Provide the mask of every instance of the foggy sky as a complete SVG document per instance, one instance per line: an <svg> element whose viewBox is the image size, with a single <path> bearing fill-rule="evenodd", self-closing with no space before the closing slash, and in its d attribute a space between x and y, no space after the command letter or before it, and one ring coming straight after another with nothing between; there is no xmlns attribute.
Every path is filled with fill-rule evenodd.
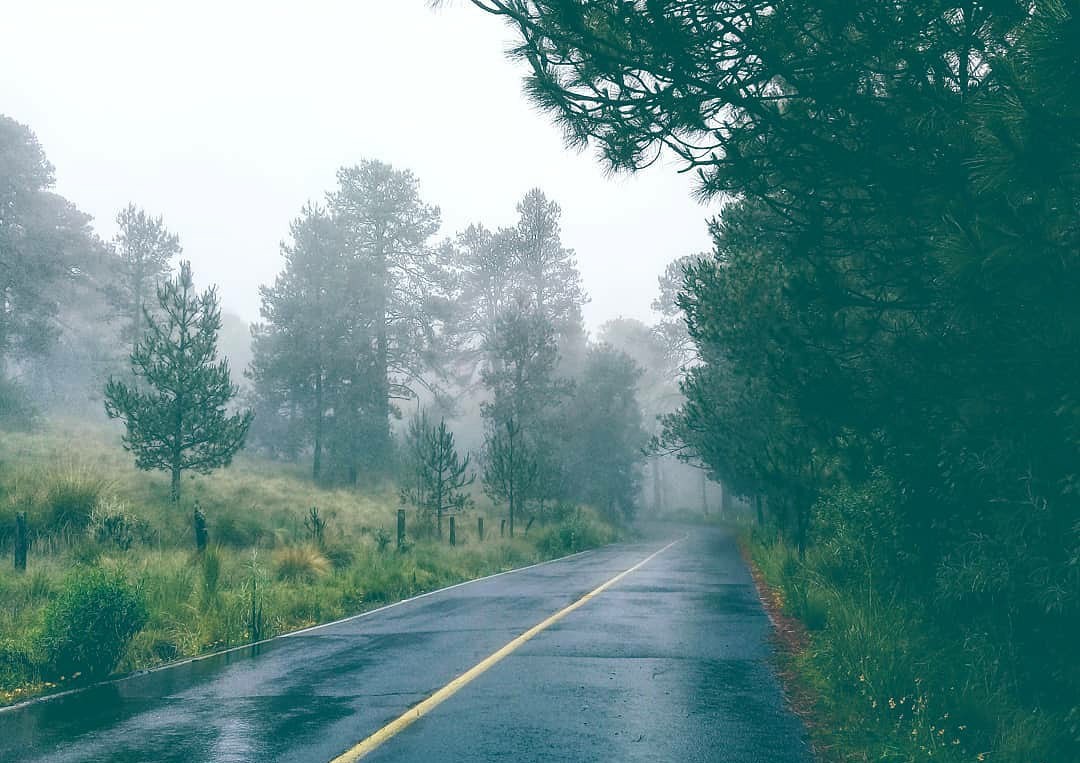
<svg viewBox="0 0 1080 763"><path fill-rule="evenodd" d="M567 151L558 129L526 101L521 88L522 69L503 57L511 35L501 23L461 1L434 12L421 0L321 0L302 2L157 2L6 0L3 11L4 41L0 51L0 112L32 127L57 171L57 190L94 217L99 234L112 237L116 211L131 201L164 218L180 238L200 283L217 282L226 308L249 320L258 319L258 284L271 282L281 265L277 247L303 203L332 188L336 167L373 157L416 172L425 199L442 207L443 237L479 220L491 228L514 223L516 200L535 185L563 205L563 243L575 249L591 302L584 311L591 330L619 314L648 320L657 277L670 259L708 248L705 220L710 210L690 199L690 180L668 164L636 176L608 177L590 152Z"/></svg>

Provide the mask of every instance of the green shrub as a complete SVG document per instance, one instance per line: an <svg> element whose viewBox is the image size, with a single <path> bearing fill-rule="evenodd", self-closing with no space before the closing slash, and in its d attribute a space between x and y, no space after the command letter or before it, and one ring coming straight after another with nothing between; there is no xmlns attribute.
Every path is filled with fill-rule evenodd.
<svg viewBox="0 0 1080 763"><path fill-rule="evenodd" d="M29 648L13 639L0 639L0 690L13 689L32 681L36 679L37 669Z"/></svg>
<svg viewBox="0 0 1080 763"><path fill-rule="evenodd" d="M575 553L585 549L594 548L610 541L607 533L595 522L583 512L579 510L568 516L558 524L544 530L537 542L537 548L544 556L555 557Z"/></svg>
<svg viewBox="0 0 1080 763"><path fill-rule="evenodd" d="M97 567L78 570L67 579L58 596L46 607L41 642L46 669L51 676L73 676L77 674L90 678L104 677L116 666L129 642L147 621L147 610L141 593L128 582L122 573Z"/></svg>
<svg viewBox="0 0 1080 763"><path fill-rule="evenodd" d="M868 583L880 587L887 587L898 581L910 581L913 573L909 539L911 529L906 523L896 488L886 474L877 471L866 483L855 486L842 484L825 492L814 506L811 522L811 537L821 555L817 565L823 574L837 584L862 586Z"/></svg>

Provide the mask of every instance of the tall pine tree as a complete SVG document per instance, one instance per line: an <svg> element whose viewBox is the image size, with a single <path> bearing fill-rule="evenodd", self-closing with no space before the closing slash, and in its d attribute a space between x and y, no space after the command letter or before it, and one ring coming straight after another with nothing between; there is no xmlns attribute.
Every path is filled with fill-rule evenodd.
<svg viewBox="0 0 1080 763"><path fill-rule="evenodd" d="M352 388L358 398L349 405L359 414L354 433L364 445L357 464L372 472L384 471L391 457L390 415L394 412L392 400L414 398L416 385L431 387L431 357L440 342L440 328L446 316L446 273L428 242L440 226L440 209L421 200L418 178L410 172L376 161L365 161L358 165L338 170L338 189L328 196L331 217L343 235L345 251L355 269L364 274L366 299L363 309L372 327L370 340L356 361L364 379Z"/></svg>
<svg viewBox="0 0 1080 763"><path fill-rule="evenodd" d="M190 262L184 261L177 277L156 288L160 318L144 312L145 333L131 354L131 366L138 383L132 385L112 378L105 388L105 409L109 417L125 420L124 447L135 454L138 468L171 472L171 500L179 503L182 471L191 470L202 474L227 465L242 446L253 416L250 410L229 415L227 407L238 391L231 381L227 361L217 359L217 335L222 323L217 291L212 287L200 295L195 292Z"/></svg>

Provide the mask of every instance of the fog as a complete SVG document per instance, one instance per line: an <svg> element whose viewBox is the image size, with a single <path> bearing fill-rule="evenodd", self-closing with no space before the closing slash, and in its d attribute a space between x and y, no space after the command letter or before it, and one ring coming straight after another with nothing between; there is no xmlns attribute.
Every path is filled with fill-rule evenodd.
<svg viewBox="0 0 1080 763"><path fill-rule="evenodd" d="M690 180L665 165L634 176L610 176L590 154L567 151L560 130L531 106L521 92L522 69L503 57L511 36L500 22L460 2L432 11L423 0L321 0L299 4L252 2L164 4L108 1L90 4L45 0L6 4L3 25L11 31L0 50L2 113L33 128L57 170L57 191L94 216L97 233L111 239L116 211L131 201L158 215L179 235L199 283L219 283L224 308L250 321L258 319L257 284L271 282L281 266L278 245L303 202L323 196L338 168L371 157L417 173L425 199L442 207L444 236L480 219L490 228L514 223L516 202L529 188L540 187L563 208L563 243L576 250L585 287L591 298L583 313L590 331L620 314L652 322L649 308L662 267L677 256L707 249L706 210L690 198Z"/></svg>

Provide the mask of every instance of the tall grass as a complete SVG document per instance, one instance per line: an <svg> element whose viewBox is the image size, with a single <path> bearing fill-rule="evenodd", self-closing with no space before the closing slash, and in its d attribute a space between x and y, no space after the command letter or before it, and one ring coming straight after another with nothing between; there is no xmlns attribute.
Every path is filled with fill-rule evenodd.
<svg viewBox="0 0 1080 763"><path fill-rule="evenodd" d="M1009 692L997 673L998 658L991 643L957 642L938 624L949 615L930 602L903 596L886 581L874 582L871 569L838 571L828 548L811 547L802 561L788 544L763 534L748 539L752 557L768 584L779 592L785 612L803 621L809 632L809 647L787 658L793 672L819 703L811 713L811 730L823 758L830 760L1046 762L1072 759L1065 719L1038 713Z"/></svg>
<svg viewBox="0 0 1080 763"><path fill-rule="evenodd" d="M44 666L43 633L46 611L66 587L65 580L75 568L122 576L145 604L147 619L120 656L117 671L144 668L335 619L439 587L611 541L615 532L589 511L579 511L557 526L533 528L528 538L505 539L489 536L483 543L462 521L456 548L412 536L403 553L391 541L398 502L392 492L367 494L315 487L299 469L241 456L230 469L184 480L182 505L170 504L168 476L137 471L130 456L118 447L116 433L88 428L60 433L5 433L0 440L0 550L9 558L15 511L27 511L34 536L28 572L21 575L0 567L0 705L53 688ZM209 520L210 547L200 555L195 552L191 520L196 501ZM321 532L311 533L312 506L317 508Z"/></svg>

